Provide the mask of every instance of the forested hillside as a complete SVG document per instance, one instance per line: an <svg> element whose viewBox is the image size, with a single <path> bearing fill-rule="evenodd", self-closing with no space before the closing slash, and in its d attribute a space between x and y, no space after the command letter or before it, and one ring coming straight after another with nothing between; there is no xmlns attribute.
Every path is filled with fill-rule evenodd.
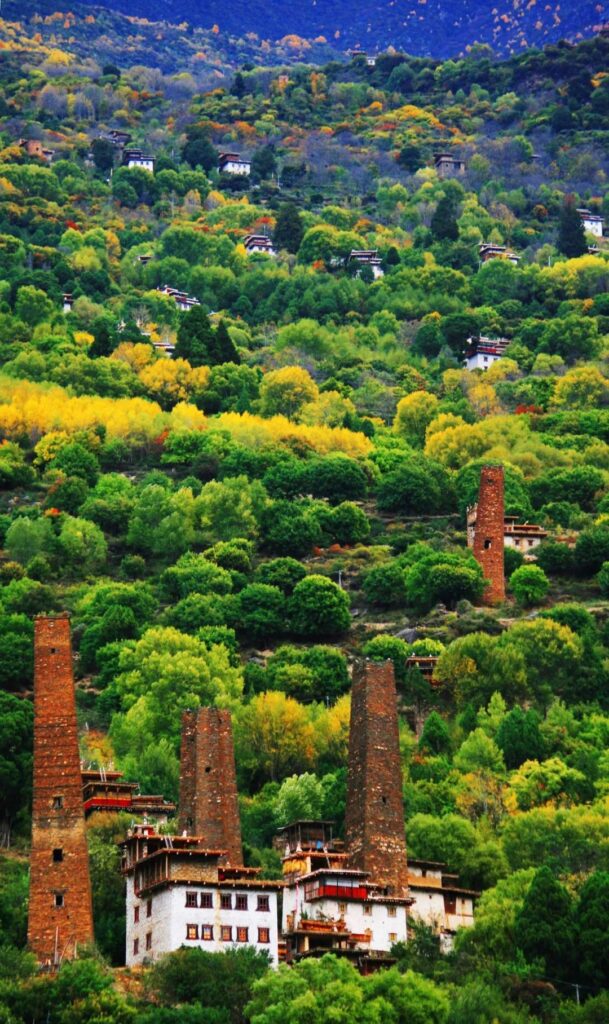
<svg viewBox="0 0 609 1024"><path fill-rule="evenodd" d="M480 0L462 0L457 5L447 0L404 1L386 0L370 3L366 0L309 0L299 3L291 0L278 4L257 0L239 0L228 6L217 0L157 0L113 0L111 7L128 15L153 21L183 22L209 29L215 24L223 31L237 37L253 36L273 42L294 34L310 41L322 37L341 51L356 45L376 51L391 47L419 56L445 58L463 54L475 43L490 46L499 54L518 53L528 47L545 45L565 38L575 41L592 35L609 15L608 3L589 0L576 4L532 0L525 4L515 0L499 0L493 4ZM7 0L9 15L22 17L27 3ZM97 12L101 9L95 0L83 1ZM44 4L52 11L52 0L44 0ZM41 3L35 3L36 10L41 11Z"/></svg>
<svg viewBox="0 0 609 1024"><path fill-rule="evenodd" d="M146 41L98 50L100 28L75 16L32 23L0 22L0 817L0 1015L5 1024L309 1022L388 1022L392 1024L595 1024L609 1017L609 451L609 258L604 239L585 234L578 208L609 219L609 38L562 43L496 62L483 52L443 61L384 53L371 68L364 59L264 64L256 40L233 72L227 38L175 66L166 29L157 66ZM63 609L72 613L83 760L117 768L147 791L177 799L180 715L183 709L210 704L232 710L246 860L272 879L281 872L274 831L298 817L344 819L350 673L355 658L393 659L399 691L408 855L447 864L464 886L481 891L474 924L445 956L434 933L420 925L391 970L363 980L346 961L309 962L275 975L258 956L178 953L142 974L119 970L124 960L124 899L117 844L130 820L98 814L88 824L98 950L47 978L24 951L31 793L33 615ZM507 512L546 531L533 559L506 548L507 597L497 608L483 606L483 572L467 547L466 516L486 462L504 465ZM505 340L504 354L485 371L464 369L465 355L480 337ZM252 164L248 177L218 171L219 153L237 153ZM463 172L444 179L434 165L438 150L464 163ZM407 661L415 654L437 657L431 682ZM272 239L274 255L251 251L251 234ZM504 248L485 263L480 243ZM148 167L126 165L130 147ZM373 263L351 258L353 252L376 252Z"/></svg>

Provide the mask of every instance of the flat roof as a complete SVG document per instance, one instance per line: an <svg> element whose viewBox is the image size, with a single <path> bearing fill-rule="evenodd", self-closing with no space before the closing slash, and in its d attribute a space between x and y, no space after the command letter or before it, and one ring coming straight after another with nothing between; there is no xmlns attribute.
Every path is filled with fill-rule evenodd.
<svg viewBox="0 0 609 1024"><path fill-rule="evenodd" d="M299 876L299 881L303 881L318 878L323 876L332 875L343 877L347 876L353 878L366 879L370 877L370 872L367 872L354 869L344 868L329 868L316 869L316 870L305 875Z"/></svg>

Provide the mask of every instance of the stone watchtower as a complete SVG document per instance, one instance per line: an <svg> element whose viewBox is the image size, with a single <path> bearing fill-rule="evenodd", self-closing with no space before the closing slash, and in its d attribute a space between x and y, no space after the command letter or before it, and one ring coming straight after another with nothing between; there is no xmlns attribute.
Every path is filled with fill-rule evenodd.
<svg viewBox="0 0 609 1024"><path fill-rule="evenodd" d="M227 851L227 861L232 866L243 866L243 860L232 728L230 712L213 707L204 707L197 710L184 711L182 719L179 811L179 829L204 838L206 847Z"/></svg>
<svg viewBox="0 0 609 1024"><path fill-rule="evenodd" d="M504 467L487 465L481 469L479 496L477 506L473 545L473 554L480 565L489 584L484 592L483 599L486 604L496 604L505 600L504 541L505 518L504 507Z"/></svg>
<svg viewBox="0 0 609 1024"><path fill-rule="evenodd" d="M93 920L87 844L85 831L69 619L67 615L38 616L35 622L34 743L32 837L28 931L28 945L40 962L56 965L63 959L75 957L78 945L93 942Z"/></svg>
<svg viewBox="0 0 609 1024"><path fill-rule="evenodd" d="M396 686L392 661L380 663L365 661L357 665L353 681L350 728L346 820L346 840L350 867L371 873L371 881L388 887L390 895L403 896L408 888L407 867Z"/></svg>

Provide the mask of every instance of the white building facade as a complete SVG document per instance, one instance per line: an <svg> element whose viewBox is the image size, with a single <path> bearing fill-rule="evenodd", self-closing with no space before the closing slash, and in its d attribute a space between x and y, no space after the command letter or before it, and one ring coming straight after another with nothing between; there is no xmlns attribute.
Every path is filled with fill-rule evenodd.
<svg viewBox="0 0 609 1024"><path fill-rule="evenodd" d="M422 922L432 929L439 937L442 951L449 951L454 943L454 936L459 928L474 926L474 908L478 893L458 886L458 876L445 873L443 864L414 860L408 862L409 886L410 895L414 899L408 913L411 918Z"/></svg>
<svg viewBox="0 0 609 1024"><path fill-rule="evenodd" d="M167 837L158 835L150 825L141 825L134 828L122 844L122 869L126 879L126 966L141 965L182 947L198 947L213 952L249 945L267 953L273 966L278 963L278 918L277 895L282 886L282 882L267 882L257 879L258 869L228 866L224 862L224 851L204 849L199 837Z"/></svg>
<svg viewBox="0 0 609 1024"><path fill-rule="evenodd" d="M591 213L591 211L585 208L578 208L577 212L579 213L585 232L599 238L603 238L604 219L596 214Z"/></svg>
<svg viewBox="0 0 609 1024"><path fill-rule="evenodd" d="M232 175L249 176L251 171L251 161L241 157L238 153L224 153L220 155L218 167L219 172Z"/></svg>
<svg viewBox="0 0 609 1024"><path fill-rule="evenodd" d="M275 966L278 960L277 887L269 889L258 886L245 885L227 887L210 883L198 885L178 882L135 893L133 876L127 878L127 912L126 966L140 965L182 947L198 947L211 952L222 952L229 948L250 945L260 952L266 952Z"/></svg>
<svg viewBox="0 0 609 1024"><path fill-rule="evenodd" d="M334 951L390 954L393 944L407 941L407 909L412 901L407 897L388 897L376 886L371 884L367 873L345 868L317 870L294 880L285 886L283 902L282 931L291 948L292 957L297 958L325 945Z"/></svg>

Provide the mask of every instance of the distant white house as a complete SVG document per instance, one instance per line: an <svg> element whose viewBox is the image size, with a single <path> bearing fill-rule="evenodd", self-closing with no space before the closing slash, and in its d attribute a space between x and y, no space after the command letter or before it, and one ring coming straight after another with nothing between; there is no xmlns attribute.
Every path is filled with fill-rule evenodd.
<svg viewBox="0 0 609 1024"><path fill-rule="evenodd" d="M123 165L130 169L135 167L139 167L147 171L152 174L154 171L155 162L153 157L144 154L141 149L125 149L123 157Z"/></svg>
<svg viewBox="0 0 609 1024"><path fill-rule="evenodd" d="M466 350L465 366L470 371L478 369L485 370L496 361L504 356L507 348L510 343L508 338L494 339L486 337L481 337L477 339L472 338L468 339L468 346Z"/></svg>
<svg viewBox="0 0 609 1024"><path fill-rule="evenodd" d="M480 243L479 250L479 256L481 261L485 263L494 258L500 258L517 265L520 261L521 257L509 249L505 246L492 243Z"/></svg>
<svg viewBox="0 0 609 1024"><path fill-rule="evenodd" d="M348 262L358 262L362 267L367 266L371 268L373 276L375 280L384 277L384 272L382 266L382 261L378 254L378 250L352 250L348 258Z"/></svg>
<svg viewBox="0 0 609 1024"><path fill-rule="evenodd" d="M240 154L233 152L221 153L219 158L218 169L220 173L235 175L249 176L251 171L251 161L240 156Z"/></svg>
<svg viewBox="0 0 609 1024"><path fill-rule="evenodd" d="M174 299L178 309L185 312L200 304L199 300L194 297L190 296L186 293L167 285L157 287L157 291Z"/></svg>
<svg viewBox="0 0 609 1024"><path fill-rule="evenodd" d="M248 254L263 253L269 256L276 256L276 251L273 245L272 240L265 235L261 234L248 234L243 243Z"/></svg>
<svg viewBox="0 0 609 1024"><path fill-rule="evenodd" d="M593 235L599 238L603 238L603 232L604 222L603 218L593 213L588 208L578 208L577 211L580 216L585 232Z"/></svg>

